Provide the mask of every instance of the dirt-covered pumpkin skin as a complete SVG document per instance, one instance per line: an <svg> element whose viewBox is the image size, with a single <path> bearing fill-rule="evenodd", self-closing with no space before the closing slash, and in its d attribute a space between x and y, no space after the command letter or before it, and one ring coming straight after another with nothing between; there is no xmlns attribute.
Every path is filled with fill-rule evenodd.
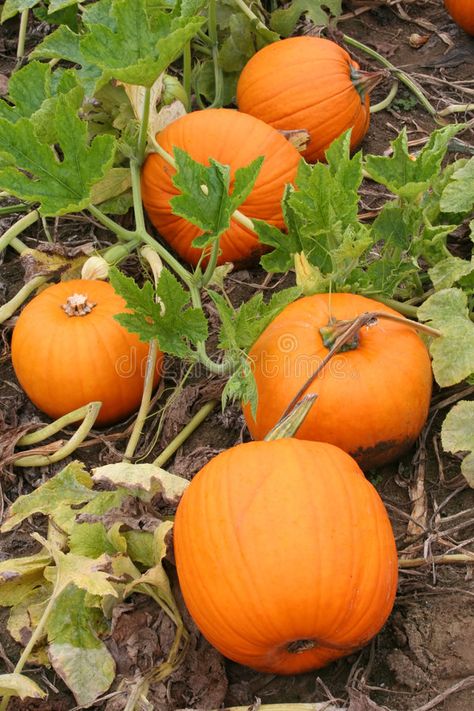
<svg viewBox="0 0 474 711"><path fill-rule="evenodd" d="M241 73L237 87L237 102L239 109L253 115L280 130L306 129L310 134L311 140L303 154L308 162L323 160L325 151L333 141L347 129L352 128L351 148L357 147L368 130L370 118L370 102L368 94L362 97L356 86L361 77L358 72L359 66L344 49L331 40L313 37L294 37L275 42L258 51L248 62Z"/></svg>
<svg viewBox="0 0 474 711"><path fill-rule="evenodd" d="M474 36L474 0L444 0L445 8L455 22L466 32Z"/></svg>
<svg viewBox="0 0 474 711"><path fill-rule="evenodd" d="M285 185L294 181L301 156L299 152L276 130L252 116L230 109L209 109L188 114L173 122L157 135L157 141L168 153L172 154L174 145L188 152L194 160L209 166L210 157L231 167L231 189L236 170L247 165L260 156L264 156L264 161L252 192L239 208L247 217L262 219L281 228L285 225L280 205ZM180 193L171 181L175 171L165 160L155 153L148 156L143 167L141 182L143 202L148 216L159 233L184 260L193 265L197 264L202 251L192 246L193 241L203 231L171 212L170 199ZM230 228L220 237L221 254L218 259L219 265L226 262L241 263L254 261L263 252L263 246L254 233L232 219Z"/></svg>
<svg viewBox="0 0 474 711"><path fill-rule="evenodd" d="M293 674L321 667L362 647L381 629L393 606L397 582L397 554L391 526L383 504L376 491L350 456L331 445L288 438L270 442L252 442L239 445L223 452L209 462L193 479L178 507L174 529L174 547L180 585L188 610L204 636L223 654L233 660L263 672Z"/></svg>
<svg viewBox="0 0 474 711"><path fill-rule="evenodd" d="M432 374L429 354L421 338L412 327L380 318L375 326L361 328L357 349L335 355L308 389L306 393L318 393L318 398L295 436L302 439L330 442L352 455L364 470L379 466L399 457L414 444L427 418L432 388ZM258 440L263 439L280 418L291 401L330 350L323 345L319 329L328 325L331 316L337 320L352 319L365 312L382 311L400 316L396 312L380 303L361 296L335 293L314 295L302 298L285 308L263 332L250 351L258 393L258 407L255 420L248 405L243 408L246 421L252 437Z"/></svg>
<svg viewBox="0 0 474 711"><path fill-rule="evenodd" d="M125 312L125 303L108 282L89 280L71 280L52 285L33 298L21 313L13 330L11 353L15 373L23 389L36 406L53 418L57 418L92 401L103 402L96 423L100 425L110 424L126 417L139 407L142 394L148 345L126 330L114 319L114 315ZM92 310L84 315L68 315L63 308L74 294L86 296ZM157 361L155 384L158 382L162 356L160 352Z"/></svg>

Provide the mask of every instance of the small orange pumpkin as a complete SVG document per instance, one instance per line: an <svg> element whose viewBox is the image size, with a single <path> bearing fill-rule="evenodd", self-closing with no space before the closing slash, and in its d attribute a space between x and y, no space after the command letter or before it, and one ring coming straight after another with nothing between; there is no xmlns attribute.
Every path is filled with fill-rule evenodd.
<svg viewBox="0 0 474 711"><path fill-rule="evenodd" d="M110 424L124 418L138 408L141 400L148 349L148 345L126 330L113 317L126 310L125 302L108 282L89 280L71 280L52 285L33 298L20 314L13 331L11 351L13 366L21 386L35 405L52 418L57 418L92 401L101 401L102 405L96 423L102 425ZM161 352L158 357L155 384L159 378L159 371L163 357Z"/></svg>
<svg viewBox="0 0 474 711"><path fill-rule="evenodd" d="M447 11L452 18L463 30L469 34L474 35L474 0L444 0L444 4Z"/></svg>
<svg viewBox="0 0 474 711"><path fill-rule="evenodd" d="M284 223L280 204L286 184L294 181L300 158L299 152L280 133L256 118L231 109L209 109L188 114L170 124L157 135L157 142L171 155L175 146L187 151L193 159L208 166L210 157L231 167L231 185L236 170L247 165L259 156L264 156L264 161L252 192L239 209L248 217L262 219L282 228ZM193 265L197 264L203 251L192 246L193 239L202 234L201 229L171 212L170 199L180 193L170 180L175 170L156 153L148 156L143 167L141 183L143 202L148 216L159 233L183 259ZM263 252L263 247L254 233L232 219L231 227L220 237L220 253L218 264L228 262L239 263L251 261Z"/></svg>
<svg viewBox="0 0 474 711"><path fill-rule="evenodd" d="M364 646L381 628L392 609L397 585L397 553L391 526L381 499L350 456L332 445L289 438L270 442L252 442L238 445L216 456L194 478L179 503L174 526L174 546L178 577L186 606L203 635L223 654L233 660L263 672L293 674L321 667Z"/></svg>
<svg viewBox="0 0 474 711"><path fill-rule="evenodd" d="M431 362L426 346L412 327L380 318L374 326L361 328L356 349L336 354L307 389L307 393L318 393L318 398L295 436L302 439L330 442L351 454L364 469L379 466L399 457L415 442L427 418L431 394L432 380ZM320 329L329 326L332 319L339 321L351 320L364 313L377 311L399 316L394 310L374 300L346 293L334 294L319 294L302 298L286 307L259 337L250 352L258 394L258 409L254 420L249 404L242 409L253 439L263 439L280 418L293 398L330 351L324 344Z"/></svg>
<svg viewBox="0 0 474 711"><path fill-rule="evenodd" d="M237 102L239 109L253 115L280 130L306 129L312 138L302 155L309 161L324 160L324 153L333 141L347 129L352 128L351 147L355 148L362 140L368 129L370 118L370 102L368 94L383 75L379 72L369 74L359 70L359 66L346 51L334 42L323 38L303 36L285 39L266 46L257 52L244 67L237 84Z"/></svg>

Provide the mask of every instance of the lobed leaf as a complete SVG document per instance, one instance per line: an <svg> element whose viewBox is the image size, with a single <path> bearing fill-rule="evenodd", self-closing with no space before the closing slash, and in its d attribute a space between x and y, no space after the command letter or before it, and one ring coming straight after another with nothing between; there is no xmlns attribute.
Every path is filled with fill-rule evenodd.
<svg viewBox="0 0 474 711"><path fill-rule="evenodd" d="M28 202L40 202L39 212L44 216L60 215L81 210L90 203L92 186L104 176L111 165L114 157L115 141L111 135L96 136L89 145L86 124L77 117L76 97L70 93L58 96L54 119L54 138L61 151L62 159L58 158L57 153L50 143L40 140L36 134L34 123L31 119L21 118L15 124L0 118L0 186L12 194Z"/></svg>
<svg viewBox="0 0 474 711"><path fill-rule="evenodd" d="M150 282L146 282L141 289L133 279L125 276L118 269L112 268L109 273L110 280L114 288L124 299L131 313L121 314L115 317L127 330L138 334L142 340L147 341L156 338L160 348L163 352L182 357L194 357L194 352L188 344L195 344L206 339L208 334L207 320L200 309L189 307L190 296L168 269L163 269L155 292Z"/></svg>
<svg viewBox="0 0 474 711"><path fill-rule="evenodd" d="M441 196L440 205L442 210L446 212L469 213L474 207L474 156L464 166L454 172L449 183L444 189Z"/></svg>
<svg viewBox="0 0 474 711"><path fill-rule="evenodd" d="M294 0L287 8L274 10L271 16L270 27L284 37L290 36L293 32L302 14L304 14L306 19L311 21L315 25L319 27L328 25L331 17L336 17L340 15L342 11L342 4L341 0Z"/></svg>
<svg viewBox="0 0 474 711"><path fill-rule="evenodd" d="M0 696L16 696L21 699L30 698L40 699L46 697L46 693L34 682L24 675L18 673L0 674Z"/></svg>

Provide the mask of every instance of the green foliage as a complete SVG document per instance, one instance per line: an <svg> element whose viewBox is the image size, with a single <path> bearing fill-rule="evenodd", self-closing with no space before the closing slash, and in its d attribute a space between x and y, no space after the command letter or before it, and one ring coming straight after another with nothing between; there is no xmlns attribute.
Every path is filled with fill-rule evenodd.
<svg viewBox="0 0 474 711"><path fill-rule="evenodd" d="M168 269L162 270L156 291L148 280L141 289L133 279L124 275L114 267L109 273L110 280L114 288L124 299L130 313L121 314L115 317L127 330L138 334L141 340L146 341L156 339L160 348L163 352L181 357L194 357L194 351L190 346L205 340L208 334L207 322L202 310L190 307L190 295Z"/></svg>
<svg viewBox="0 0 474 711"><path fill-rule="evenodd" d="M251 164L236 171L234 176L232 193L230 195L230 167L219 163L211 158L209 168L195 161L182 149L174 147L174 156L178 170L173 176L173 183L182 193L170 200L171 206L174 213L186 219L203 230L204 234L194 240L193 245L199 248L204 248L216 240L223 232L229 228L232 214L248 196L252 190L264 159L260 157L254 160Z"/></svg>
<svg viewBox="0 0 474 711"><path fill-rule="evenodd" d="M441 337L432 339L430 346L430 351L433 358L433 370L436 380L441 387L448 387L460 382L474 373L474 323L470 318L467 295L460 289L455 288L441 290L429 297L417 311L418 319L441 331Z"/></svg>
<svg viewBox="0 0 474 711"><path fill-rule="evenodd" d="M441 209L445 212L452 212L461 213L471 211L474 207L474 156L462 167L453 173L450 183L446 186L442 194L440 204Z"/></svg>
<svg viewBox="0 0 474 711"><path fill-rule="evenodd" d="M428 189L433 179L439 172L450 141L461 129L462 125L449 125L432 133L429 140L414 159L409 153L406 129L404 129L392 143L393 155L389 157L368 155L364 165L371 178L384 185L392 192L402 198L412 200Z"/></svg>
<svg viewBox="0 0 474 711"><path fill-rule="evenodd" d="M282 36L287 37L293 33L301 15L304 15L306 20L310 21L317 26L324 26L328 25L332 17L338 17L342 11L342 4L341 0L294 0L284 9L277 9L272 12L270 24L271 28Z"/></svg>
<svg viewBox="0 0 474 711"><path fill-rule="evenodd" d="M113 137L105 135L97 136L89 143L86 124L77 116L77 97L74 92L58 95L51 130L55 142L63 153L61 160L52 146L50 135L45 141L37 137L33 119L21 118L14 123L0 117L0 185L2 189L28 202L40 204L39 211L44 216L55 216L81 210L90 203L92 186L102 178L113 161L115 145Z"/></svg>
<svg viewBox="0 0 474 711"><path fill-rule="evenodd" d="M443 447L446 451L454 453L463 452L468 453L463 460L461 467L461 471L465 477L471 488L474 488L474 431L473 427L474 417L474 402L470 401L460 401L453 407L444 420L441 431L441 439Z"/></svg>

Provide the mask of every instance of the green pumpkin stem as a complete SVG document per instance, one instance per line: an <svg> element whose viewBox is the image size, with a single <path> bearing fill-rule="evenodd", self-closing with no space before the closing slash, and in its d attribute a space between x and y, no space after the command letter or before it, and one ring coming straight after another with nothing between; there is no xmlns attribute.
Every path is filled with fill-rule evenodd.
<svg viewBox="0 0 474 711"><path fill-rule="evenodd" d="M267 434L264 439L266 441L273 441L294 436L303 422L317 397L317 394L309 394L302 398L292 409L289 413L282 417L279 421Z"/></svg>
<svg viewBox="0 0 474 711"><path fill-rule="evenodd" d="M354 68L356 67L351 66L350 71L350 78L355 88L364 102L366 96L370 94L379 83L390 76L390 72L385 69L381 69L374 72L368 72Z"/></svg>

